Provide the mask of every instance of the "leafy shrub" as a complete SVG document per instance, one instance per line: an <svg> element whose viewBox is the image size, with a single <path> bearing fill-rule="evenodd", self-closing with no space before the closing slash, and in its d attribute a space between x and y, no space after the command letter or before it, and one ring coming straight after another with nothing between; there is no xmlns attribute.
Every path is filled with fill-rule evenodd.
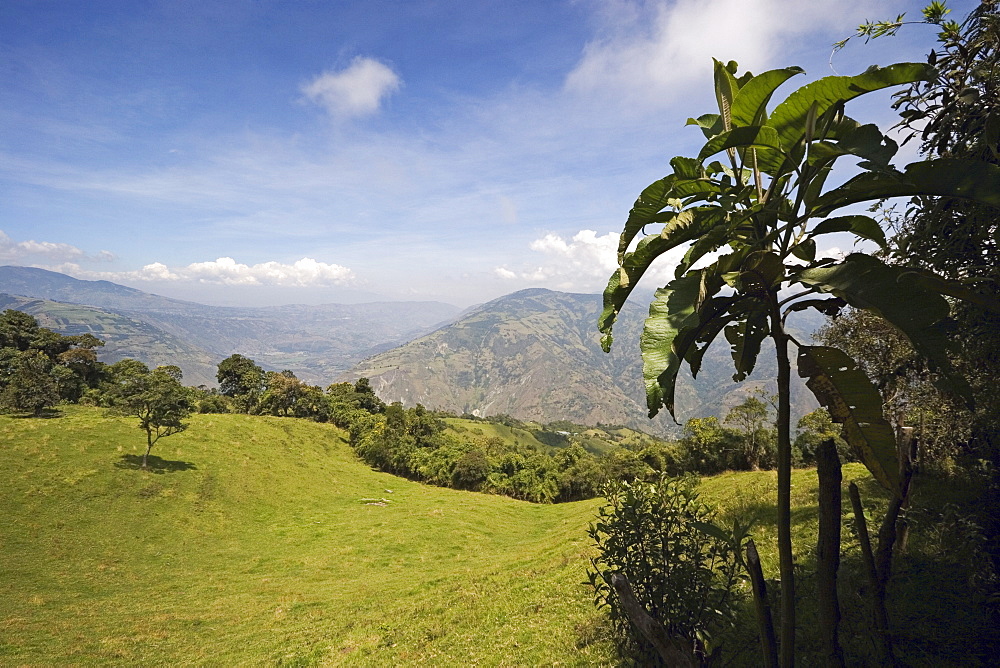
<svg viewBox="0 0 1000 668"><path fill-rule="evenodd" d="M663 665L656 652L631 624L610 582L610 575L617 572L626 576L638 600L647 612L662 623L670 635L688 639L702 651L710 651L710 641L716 632L732 622L736 588L743 576L739 552L747 527L735 526L731 537L709 523L714 511L698 499L695 479L662 478L654 483L610 481L603 490L608 503L600 509L597 522L590 526L589 533L598 547L598 556L591 560L594 570L588 572L590 584L595 588L595 605L609 609L616 644L623 659L641 665Z"/></svg>
<svg viewBox="0 0 1000 668"><path fill-rule="evenodd" d="M452 484L456 489L479 490L490 471L490 465L484 452L477 448L468 451L457 461L452 473Z"/></svg>

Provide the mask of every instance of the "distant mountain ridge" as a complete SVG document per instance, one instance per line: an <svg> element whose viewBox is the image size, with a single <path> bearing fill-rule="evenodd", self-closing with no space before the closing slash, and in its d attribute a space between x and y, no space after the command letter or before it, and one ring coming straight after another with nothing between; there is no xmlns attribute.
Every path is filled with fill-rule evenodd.
<svg viewBox="0 0 1000 668"><path fill-rule="evenodd" d="M543 289L527 289L507 295L476 308L454 322L412 342L365 360L342 377L347 380L367 375L381 399L480 415L508 414L521 419L544 421L565 419L584 424L618 424L662 434L676 433L678 429L665 410L652 420L648 420L638 343L649 302L638 297L625 304L615 330L615 343L609 355L601 351L597 320L602 308L601 295L561 293ZM708 351L697 381L682 372L676 391L678 420L707 415L722 417L754 387L769 387L776 366L765 344L755 372L744 384L733 383L731 356L722 336ZM797 378L793 395L794 413L801 415L817 406L808 391ZM800 334L807 339L811 331Z"/></svg>
<svg viewBox="0 0 1000 668"><path fill-rule="evenodd" d="M288 369L310 383L324 384L362 359L420 336L449 321L461 311L455 306L438 302L383 302L360 304L293 305L272 307L216 307L164 297L106 281L88 281L37 268L0 266L0 292L18 296L92 307L111 315L134 320L157 331L157 343L137 344L132 356L156 358L148 346L163 347L168 335L183 343L184 357L178 364L185 372L188 383L196 375L204 380L205 371L196 360L206 357L217 363L232 353L247 354L266 368L279 370ZM62 332L75 324L66 318L66 310L60 306L63 319L55 329ZM49 306L35 303L33 315L42 315ZM214 370L208 382L214 383Z"/></svg>
<svg viewBox="0 0 1000 668"><path fill-rule="evenodd" d="M649 300L637 294L624 308L615 329L615 344L610 355L600 350L596 321L602 307L600 295L557 292L540 288L519 291L462 312L456 307L435 302L399 302L243 308L209 306L155 295L105 281L84 281L46 270L0 266L0 298L0 308L16 308L36 316L42 325L64 334L90 332L108 342L100 357L106 363L130 356L151 365L176 364L183 369L186 383L214 385L217 363L234 352L247 355L269 370L291 370L308 383L323 385L338 380L368 376L382 399L483 416L505 413L521 419L546 422L563 419L583 424L621 425L664 435L679 431L666 412L648 421L638 343ZM697 381L682 371L676 391L678 421L711 414L721 418L754 387L773 388L774 367L773 351L765 341L755 372L744 384L734 384L729 346L721 336L706 354ZM811 395L793 373L793 419L817 406ZM809 312L796 315L791 329L799 340L806 340L823 318Z"/></svg>
<svg viewBox="0 0 1000 668"><path fill-rule="evenodd" d="M98 358L105 363L112 363L124 358L137 359L151 367L172 364L183 368L185 383L191 385L214 385L218 360L212 354L147 322L108 310L77 304L0 293L0 310L13 309L33 315L40 325L65 335L92 334L105 342L105 346L98 349Z"/></svg>

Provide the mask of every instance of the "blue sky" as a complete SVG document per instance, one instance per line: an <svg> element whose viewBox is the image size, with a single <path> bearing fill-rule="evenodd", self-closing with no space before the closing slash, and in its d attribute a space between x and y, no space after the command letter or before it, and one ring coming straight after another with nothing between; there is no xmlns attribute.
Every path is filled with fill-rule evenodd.
<svg viewBox="0 0 1000 668"><path fill-rule="evenodd" d="M752 71L795 64L807 69L806 81L829 74L830 45L868 18L919 17L920 2L855 0L811 2L805 0L529 1L282 2L5 0L0 21L0 263L40 266L88 279L103 278L157 293L211 303L256 304L384 299L434 299L466 306L529 286L584 292L599 292L614 265L615 238L636 194L667 171L669 157L698 150L700 133L683 125L686 118L712 111L710 58L735 59ZM856 39L832 61L839 74L856 73L869 65L922 59L934 40L932 28L911 25L897 37L865 45ZM895 122L883 96L852 108L852 116L888 126ZM969 1L949 4L960 20L973 5Z"/></svg>

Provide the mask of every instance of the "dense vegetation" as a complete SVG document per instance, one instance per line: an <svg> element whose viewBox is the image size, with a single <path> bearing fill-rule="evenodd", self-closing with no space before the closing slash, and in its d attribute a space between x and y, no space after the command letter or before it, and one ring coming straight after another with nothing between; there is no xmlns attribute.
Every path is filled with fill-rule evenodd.
<svg viewBox="0 0 1000 668"><path fill-rule="evenodd" d="M687 248L673 280L654 294L641 345L650 416L664 408L675 415L676 382L683 367L698 375L706 352L723 331L731 349L736 381L753 371L764 339L773 340L777 365L777 503L780 586L779 634L775 634L762 574L753 567L754 542L745 547L756 602L762 663L790 668L796 662L799 598L790 506L793 454L790 407L790 349L797 353L797 372L842 430L842 438L892 498L872 547L857 486L848 488L867 573L876 662L895 666L898 643L891 629L886 600L897 547L904 550L916 468L958 454L965 455L964 472L998 480L997 399L994 368L1000 339L996 249L1000 186L1000 123L996 114L1000 21L995 0L985 0L964 24L944 19L948 9L939 1L924 8L924 21L940 27L941 51L933 51L926 62L873 67L856 76L830 76L801 87L770 109L770 98L782 83L803 71L798 67L739 75L737 63L715 62L715 93L719 111L690 120L708 139L696 157L673 157L670 174L643 190L624 224L619 243L618 270L609 278L599 328L609 351L616 317L650 264L674 248ZM838 590L842 513L841 461L834 441L824 441L818 449L820 539L815 573L822 663L834 666L855 660L838 638L842 611ZM686 634L637 604L624 570L602 573L612 606L667 665L699 665L712 661ZM847 102L870 91L904 86L896 102L911 137L922 136L921 159L901 169L891 163L899 144L873 124L863 125L845 114ZM788 317L811 308L834 318L818 345L798 340L787 328ZM825 257L817 240L837 231L878 245L876 252ZM878 221L847 208L865 202L877 209L894 196L912 198L905 214L887 216L897 233L890 239ZM851 158L860 173L832 189L826 183L836 161ZM902 14L895 21L863 25L859 32L868 37L895 33L903 24ZM984 541L997 543L997 520L988 520ZM998 509L996 488L987 487L981 501ZM749 461L756 463L763 451L751 444ZM736 423L748 424L756 410L746 410Z"/></svg>

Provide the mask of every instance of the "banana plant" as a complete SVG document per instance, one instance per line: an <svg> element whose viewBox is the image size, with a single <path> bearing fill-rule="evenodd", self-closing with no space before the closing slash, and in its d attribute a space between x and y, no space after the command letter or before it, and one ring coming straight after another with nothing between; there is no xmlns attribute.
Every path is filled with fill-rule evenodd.
<svg viewBox="0 0 1000 668"><path fill-rule="evenodd" d="M902 332L936 370L942 383L972 404L970 388L949 364L949 304L941 293L959 297L972 291L935 276L889 265L874 256L857 252L841 259L819 254L819 236L845 231L885 249L886 236L877 221L850 206L892 197L941 196L972 199L1000 207L1000 167L972 160L942 159L919 161L900 170L891 163L898 145L872 124L862 124L845 115L846 102L866 93L930 78L934 72L928 65L905 63L868 70L856 76L829 76L805 85L774 106L769 105L777 88L803 70L793 67L737 76L738 64L715 62L714 79L719 111L687 122L700 128L707 139L697 156L672 158L671 173L643 190L627 217L618 246L619 267L608 280L599 327L605 352L611 349L613 324L633 289L654 261L672 248L688 247L671 282L656 291L640 342L650 418L663 408L674 414L676 380L685 363L695 377L707 349L721 334L732 351L736 382L751 374L766 337L773 341L777 364L778 404L778 537L781 589L780 665L793 666L795 627L793 557L790 529L790 346L794 346L798 372L819 401L843 427L844 437L878 482L893 493L901 493L894 431L884 416L880 394L853 360L839 349L797 342L785 329L786 317L809 307L831 315L846 305L876 313ZM834 188L826 182L840 158L852 160L861 172Z"/></svg>

